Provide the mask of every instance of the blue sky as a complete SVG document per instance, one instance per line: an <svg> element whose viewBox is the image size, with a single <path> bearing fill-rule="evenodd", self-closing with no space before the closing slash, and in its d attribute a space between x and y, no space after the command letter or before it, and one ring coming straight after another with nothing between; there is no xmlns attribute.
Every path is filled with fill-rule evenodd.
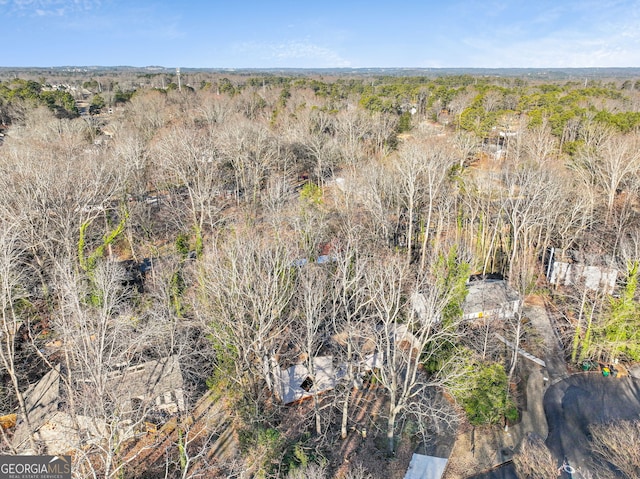
<svg viewBox="0 0 640 479"><path fill-rule="evenodd" d="M0 66L125 65L137 66L160 65L169 67L254 68L283 67L316 68L341 67L640 67L640 0L433 0L384 2L375 0L273 1L192 0L172 1L125 0L0 0Z"/></svg>

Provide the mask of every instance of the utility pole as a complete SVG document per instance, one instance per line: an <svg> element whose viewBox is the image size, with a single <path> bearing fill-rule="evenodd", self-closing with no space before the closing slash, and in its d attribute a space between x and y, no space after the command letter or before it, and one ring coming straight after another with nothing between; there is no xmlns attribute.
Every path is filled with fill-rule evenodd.
<svg viewBox="0 0 640 479"><path fill-rule="evenodd" d="M178 89L181 93L181 86L180 71L180 67L176 68L177 77L178 85Z"/></svg>

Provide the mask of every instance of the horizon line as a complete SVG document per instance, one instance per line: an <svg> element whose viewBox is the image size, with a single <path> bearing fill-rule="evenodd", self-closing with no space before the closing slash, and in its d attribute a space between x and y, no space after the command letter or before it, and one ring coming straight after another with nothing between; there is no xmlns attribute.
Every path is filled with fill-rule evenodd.
<svg viewBox="0 0 640 479"><path fill-rule="evenodd" d="M314 67L276 66L256 67L248 66L244 67L204 66L182 66L146 65L141 66L137 65L128 65L124 64L116 65L100 65L62 64L60 65L1 66L0 64L0 69L40 69L83 68L88 69L111 68L150 69L159 69L172 70L176 68L185 68L193 70L228 70L232 71L245 70L354 70L621 70L630 70L635 69L640 70L640 66L582 66L560 67L548 66L550 67L532 67L514 66L502 67L486 66L488 67L468 66L428 67L418 66L390 66L338 67Z"/></svg>

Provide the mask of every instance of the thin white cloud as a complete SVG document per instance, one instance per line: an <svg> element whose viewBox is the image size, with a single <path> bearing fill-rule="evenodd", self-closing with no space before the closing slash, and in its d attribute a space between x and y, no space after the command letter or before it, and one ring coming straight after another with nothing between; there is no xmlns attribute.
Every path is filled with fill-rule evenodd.
<svg viewBox="0 0 640 479"><path fill-rule="evenodd" d="M20 15L47 16L63 16L73 13L90 11L100 6L101 0L0 0L0 4L8 7L7 12Z"/></svg>
<svg viewBox="0 0 640 479"><path fill-rule="evenodd" d="M511 67L537 67L541 68L550 67L564 68L577 67L613 67L636 66L640 65L640 42L638 38L630 38L627 33L613 35L609 37L579 37L566 33L549 36L545 38L526 40L499 45L475 43L478 50L483 55L469 66Z"/></svg>
<svg viewBox="0 0 640 479"><path fill-rule="evenodd" d="M273 43L267 42L245 42L239 43L234 46L234 50L238 53L251 56L267 64L271 63L275 66L297 66L303 64L311 66L324 67L347 67L352 66L350 62L342 57L336 52L329 48L317 45L305 40L292 40L294 41L278 42Z"/></svg>
<svg viewBox="0 0 640 479"><path fill-rule="evenodd" d="M559 6L540 10L528 20L517 16L510 18L510 22L492 29L490 34L476 31L477 35L470 34L460 41L464 48L459 51L467 66L485 67L625 67L640 66L640 32L637 27L640 17L640 5L634 2L619 0L582 0L563 3Z"/></svg>

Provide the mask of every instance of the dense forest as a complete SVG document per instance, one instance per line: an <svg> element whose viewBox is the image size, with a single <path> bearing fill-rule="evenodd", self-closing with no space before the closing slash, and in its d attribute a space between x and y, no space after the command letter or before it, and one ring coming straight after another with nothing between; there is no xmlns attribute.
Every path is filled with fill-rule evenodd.
<svg viewBox="0 0 640 479"><path fill-rule="evenodd" d="M128 72L0 80L0 357L4 383L0 392L2 451L73 455L75 477L203 477L374 478L403 477L412 451L429 451L460 431L487 431L519 424L530 367L517 353L520 346L543 356L543 338L521 307L514 316L466 317L470 284L501 279L518 298L545 306L569 369L595 363L630 365L640 360L637 281L640 256L640 79L543 80L516 76L242 75L205 72L143 73ZM553 259L617 272L613 287L592 286L586 276L558 285L548 281ZM548 477L546 467L558 460L541 443L526 440L513 460L522 477ZM611 430L592 430L595 467L637 478L638 464L606 452ZM151 364L171 371L136 377ZM610 426L628 428L639 434L637 423ZM302 373L296 388L286 382Z"/></svg>

